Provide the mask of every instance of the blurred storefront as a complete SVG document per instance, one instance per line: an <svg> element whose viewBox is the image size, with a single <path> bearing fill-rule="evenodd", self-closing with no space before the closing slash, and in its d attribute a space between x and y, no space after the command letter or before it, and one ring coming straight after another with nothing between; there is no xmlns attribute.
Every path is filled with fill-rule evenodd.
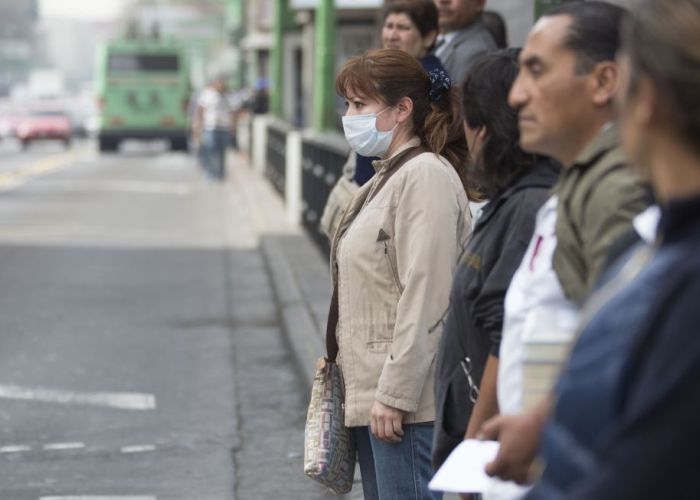
<svg viewBox="0 0 700 500"><path fill-rule="evenodd" d="M0 97L8 94L14 85L24 82L29 73L35 52L35 28L38 17L38 0L15 0L0 2L0 69Z"/></svg>

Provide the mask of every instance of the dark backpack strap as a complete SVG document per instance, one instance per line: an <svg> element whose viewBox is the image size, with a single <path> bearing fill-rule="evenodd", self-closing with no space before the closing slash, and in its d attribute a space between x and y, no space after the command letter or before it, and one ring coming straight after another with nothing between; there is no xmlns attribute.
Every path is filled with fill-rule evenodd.
<svg viewBox="0 0 700 500"><path fill-rule="evenodd" d="M339 316L338 291L337 283L334 287L329 310L326 332L326 347L327 353L326 360L331 363L335 363L339 349L336 332ZM405 149L395 157L384 177L379 181L368 198L366 204L384 187L391 176L398 171L401 166L422 153L429 152L428 148L421 146Z"/></svg>

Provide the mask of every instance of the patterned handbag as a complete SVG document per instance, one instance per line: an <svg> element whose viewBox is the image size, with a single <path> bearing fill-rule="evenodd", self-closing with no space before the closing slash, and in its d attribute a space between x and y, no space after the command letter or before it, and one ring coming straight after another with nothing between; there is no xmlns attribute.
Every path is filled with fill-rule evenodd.
<svg viewBox="0 0 700 500"><path fill-rule="evenodd" d="M335 329L338 316L338 307L337 288L333 294L327 329L327 345L328 357L319 359L312 389L305 430L304 457L304 471L306 475L330 489L333 493L342 494L349 492L352 488L356 459L356 446L351 430L344 425L344 386L340 370L335 361L338 351Z"/></svg>

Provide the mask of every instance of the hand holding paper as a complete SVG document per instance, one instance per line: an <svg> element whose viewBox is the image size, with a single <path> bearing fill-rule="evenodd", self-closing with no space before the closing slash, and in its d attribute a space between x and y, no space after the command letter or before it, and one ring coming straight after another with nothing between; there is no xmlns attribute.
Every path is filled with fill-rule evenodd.
<svg viewBox="0 0 700 500"><path fill-rule="evenodd" d="M435 475L429 484L431 490L459 493L481 493L488 489L493 480L484 471L485 465L494 459L500 446L497 441L465 440L451 453L445 462Z"/></svg>

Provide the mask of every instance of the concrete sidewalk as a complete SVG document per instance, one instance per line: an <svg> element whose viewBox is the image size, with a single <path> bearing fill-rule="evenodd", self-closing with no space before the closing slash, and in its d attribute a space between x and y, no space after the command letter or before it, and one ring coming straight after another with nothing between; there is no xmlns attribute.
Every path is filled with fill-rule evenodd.
<svg viewBox="0 0 700 500"><path fill-rule="evenodd" d="M301 227L288 221L283 201L266 178L253 171L245 155L230 153L228 161L228 176L222 187L230 192L230 201L236 200L229 210L242 210L237 216L249 221L271 285L273 298L284 335L282 341L286 343L301 384L296 384L304 392L301 396L306 405L310 392L317 359L325 354L325 331L328 308L331 294L330 275L326 259L314 245ZM319 491L308 498L331 498L343 500L359 500L363 498L358 466L352 490L348 495L339 496L326 492L318 485L313 489L313 481L309 480L309 491ZM302 422L288 421L287 434L303 434L303 415ZM301 477L301 462L303 451L300 441L295 460L299 460L299 474ZM242 230L234 225L226 230L236 232ZM288 498L300 498L290 491ZM263 377L265 373L258 373L257 378ZM247 339L248 344L254 340Z"/></svg>
<svg viewBox="0 0 700 500"><path fill-rule="evenodd" d="M300 226L288 222L283 201L267 180L252 170L246 156L234 153L230 161L229 177L227 183L236 185L236 189L242 192L247 205L241 209L247 210L260 242L260 247L274 290L280 317L293 355L308 394L314 376L316 360L325 355L325 329L330 298L332 290L328 263L325 257L316 247Z"/></svg>

